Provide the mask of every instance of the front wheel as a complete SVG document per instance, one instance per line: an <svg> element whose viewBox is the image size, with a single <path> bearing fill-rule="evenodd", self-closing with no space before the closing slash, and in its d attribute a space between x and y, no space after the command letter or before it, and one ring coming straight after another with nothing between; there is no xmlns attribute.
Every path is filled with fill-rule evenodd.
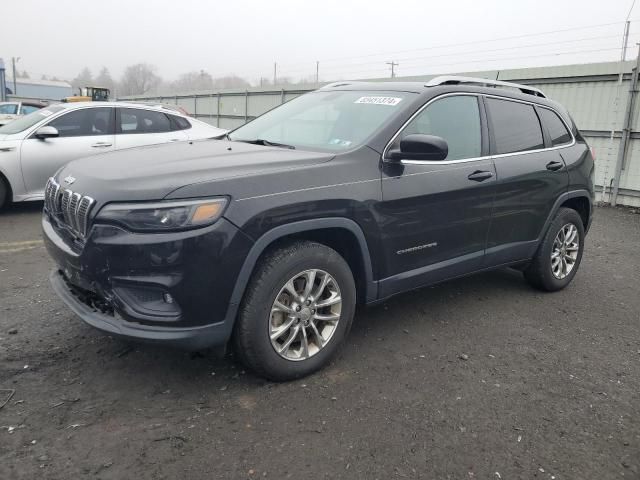
<svg viewBox="0 0 640 480"><path fill-rule="evenodd" d="M9 197L9 190L6 183L3 179L1 175L0 177L0 210L2 210L4 206L8 203Z"/></svg>
<svg viewBox="0 0 640 480"><path fill-rule="evenodd" d="M575 210L567 208L560 208L549 228L536 254L528 268L524 271L524 275L528 282L537 288L546 291L556 291L564 288L572 281L579 267L583 253L585 234L582 219Z"/></svg>
<svg viewBox="0 0 640 480"><path fill-rule="evenodd" d="M234 350L242 362L257 373L271 380L282 381L298 378L309 374L326 365L339 348L350 329L355 309L356 297L355 283L349 265L336 251L324 245L306 241L300 241L273 251L261 259L250 281L240 309L233 336Z"/></svg>

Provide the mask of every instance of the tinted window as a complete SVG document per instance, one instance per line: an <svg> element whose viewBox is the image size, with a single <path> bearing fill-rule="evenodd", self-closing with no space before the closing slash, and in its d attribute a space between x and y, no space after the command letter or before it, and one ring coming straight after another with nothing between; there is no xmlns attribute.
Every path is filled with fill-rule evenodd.
<svg viewBox="0 0 640 480"><path fill-rule="evenodd" d="M171 131L171 124L168 117L163 113L149 110L122 108L120 111L120 123L119 128L121 133L126 134L133 134L156 133L167 132Z"/></svg>
<svg viewBox="0 0 640 480"><path fill-rule="evenodd" d="M169 115L172 125L172 130L183 130L188 129L192 127L191 123L186 119L182 117L180 117L173 115Z"/></svg>
<svg viewBox="0 0 640 480"><path fill-rule="evenodd" d="M436 101L431 104L422 112L402 131L401 138L414 133L433 135L444 138L448 144L449 152L446 160L454 160L481 156L481 126L478 99L474 96L451 96Z"/></svg>
<svg viewBox="0 0 640 480"><path fill-rule="evenodd" d="M112 118L113 108L86 108L69 112L51 121L48 125L55 127L58 131L60 137L89 136L100 135L104 135L113 133Z"/></svg>
<svg viewBox="0 0 640 480"><path fill-rule="evenodd" d="M502 154L544 148L544 143L540 123L533 106L511 101L486 98L495 140L495 153Z"/></svg>
<svg viewBox="0 0 640 480"><path fill-rule="evenodd" d="M563 122L556 113L551 110L544 108L539 108L538 111L542 121L546 128L551 138L553 146L555 146L569 143L572 141L572 137Z"/></svg>

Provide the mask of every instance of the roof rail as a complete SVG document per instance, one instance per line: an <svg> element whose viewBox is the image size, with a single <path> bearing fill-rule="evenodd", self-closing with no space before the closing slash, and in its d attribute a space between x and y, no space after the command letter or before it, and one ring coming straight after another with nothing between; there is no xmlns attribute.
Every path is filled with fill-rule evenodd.
<svg viewBox="0 0 640 480"><path fill-rule="evenodd" d="M508 82L503 81L480 78L460 76L438 76L428 81L425 85L428 87L443 85L448 85L469 84L490 87L505 87L518 89L523 93L546 98L545 94L539 89L531 86Z"/></svg>

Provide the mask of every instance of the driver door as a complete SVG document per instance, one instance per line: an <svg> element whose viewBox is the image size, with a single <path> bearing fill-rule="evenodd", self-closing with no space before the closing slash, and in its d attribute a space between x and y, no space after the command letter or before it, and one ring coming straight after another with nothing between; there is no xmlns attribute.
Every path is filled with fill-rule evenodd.
<svg viewBox="0 0 640 480"><path fill-rule="evenodd" d="M423 161L411 160L393 161L383 160L382 190L383 200L379 207L382 233L385 241L386 276L380 282L380 296L384 297L402 291L469 273L481 268L490 224L495 191L495 170L492 160L488 156L488 137L484 111L476 95L455 94L436 99L430 103L401 131L392 144L409 134L426 134L442 137L448 143L448 156L443 160Z"/></svg>
<svg viewBox="0 0 640 480"><path fill-rule="evenodd" d="M115 109L111 107L89 107L71 111L55 118L45 125L58 129L59 136L54 138L40 139L36 138L33 133L22 142L20 155L22 170L27 192L32 195L42 195L48 178L52 176L60 167L73 160L98 154L113 150L114 146L114 123Z"/></svg>

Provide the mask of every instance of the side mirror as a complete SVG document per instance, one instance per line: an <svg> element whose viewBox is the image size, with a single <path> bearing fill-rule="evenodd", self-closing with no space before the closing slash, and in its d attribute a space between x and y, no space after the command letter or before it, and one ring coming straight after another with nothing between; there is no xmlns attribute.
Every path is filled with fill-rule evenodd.
<svg viewBox="0 0 640 480"><path fill-rule="evenodd" d="M59 136L59 132L55 127L51 126L44 126L35 131L34 136L41 140L45 140L48 138L54 138Z"/></svg>
<svg viewBox="0 0 640 480"><path fill-rule="evenodd" d="M389 160L395 161L408 160L428 160L437 161L446 159L448 152L448 143L442 138L437 136L422 134L409 134L401 140L399 149L390 150L387 155Z"/></svg>

